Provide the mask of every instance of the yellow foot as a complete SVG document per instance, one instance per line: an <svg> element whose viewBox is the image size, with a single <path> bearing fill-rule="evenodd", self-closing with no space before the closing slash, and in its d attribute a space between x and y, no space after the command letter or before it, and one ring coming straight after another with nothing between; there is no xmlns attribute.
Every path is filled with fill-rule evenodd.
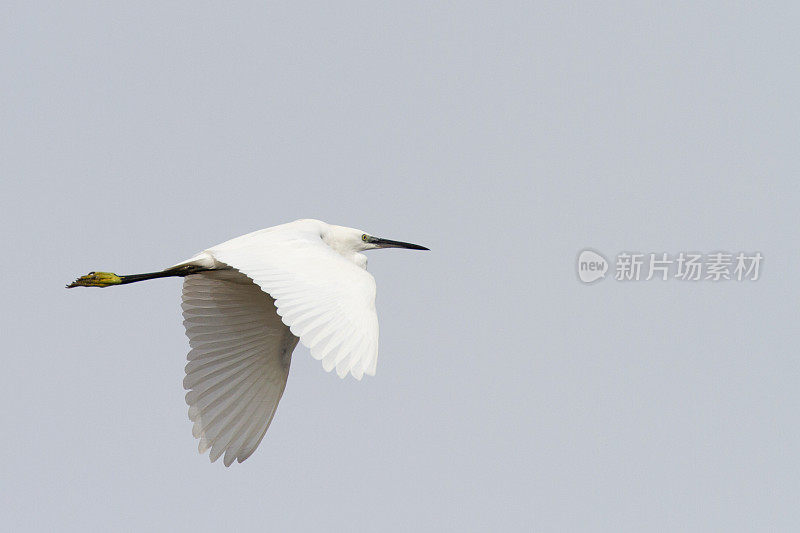
<svg viewBox="0 0 800 533"><path fill-rule="evenodd" d="M81 286L86 287L106 287L119 284L122 282L121 277L113 273L101 272L91 272L88 274L80 277L70 284L65 287L70 288Z"/></svg>

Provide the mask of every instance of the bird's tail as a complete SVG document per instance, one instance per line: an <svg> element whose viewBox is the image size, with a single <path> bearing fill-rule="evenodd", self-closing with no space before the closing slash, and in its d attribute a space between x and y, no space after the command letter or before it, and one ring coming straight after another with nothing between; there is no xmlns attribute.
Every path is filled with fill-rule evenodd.
<svg viewBox="0 0 800 533"><path fill-rule="evenodd" d="M205 271L210 269L194 265L184 265L176 268L170 268L162 271L150 273L127 275L119 275L107 272L91 272L88 274L80 277L70 284L66 285L66 288L83 287L106 287L136 282L165 277L183 277Z"/></svg>

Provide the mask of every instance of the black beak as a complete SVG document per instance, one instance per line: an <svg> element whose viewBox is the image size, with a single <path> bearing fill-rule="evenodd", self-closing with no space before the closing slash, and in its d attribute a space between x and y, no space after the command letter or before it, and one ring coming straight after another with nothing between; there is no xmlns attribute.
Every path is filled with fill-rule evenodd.
<svg viewBox="0 0 800 533"><path fill-rule="evenodd" d="M369 240L370 243L375 244L379 248L401 248L417 250L428 250L430 249L420 245L418 245L405 242L397 241L375 237L371 237Z"/></svg>

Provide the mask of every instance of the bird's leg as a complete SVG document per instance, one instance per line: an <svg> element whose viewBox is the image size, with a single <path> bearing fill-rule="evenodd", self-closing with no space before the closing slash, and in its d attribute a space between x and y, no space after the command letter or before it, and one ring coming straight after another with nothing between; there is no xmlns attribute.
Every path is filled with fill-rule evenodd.
<svg viewBox="0 0 800 533"><path fill-rule="evenodd" d="M105 272L91 272L88 274L80 277L70 284L65 288L84 287L106 287L165 277L183 277L205 271L210 269L194 265L185 265L180 267L167 269L163 271L143 274L121 275Z"/></svg>

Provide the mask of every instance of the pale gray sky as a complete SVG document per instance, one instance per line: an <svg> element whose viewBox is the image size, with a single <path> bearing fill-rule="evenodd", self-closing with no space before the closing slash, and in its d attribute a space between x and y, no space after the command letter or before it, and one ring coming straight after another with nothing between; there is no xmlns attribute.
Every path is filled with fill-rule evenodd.
<svg viewBox="0 0 800 533"><path fill-rule="evenodd" d="M582 3L291 2L225 5L205 2L71 3L5 2L0 9L0 223L3 229L3 370L0 374L4 459L0 464L0 523L13 530L330 531L791 531L800 520L800 360L798 356L798 169L799 14L796 5L709 3L657 7L633 3L593 8ZM307 216L429 246L432 252L383 251L370 254L370 269L378 281L381 346L377 376L358 382L326 374L303 346L296 350L285 395L266 438L251 459L227 469L197 454L181 386L187 343L180 320L180 280L169 279L105 290L63 290L63 284L92 269L131 273L166 267L220 241L257 229ZM574 259L585 246L603 252L760 251L765 258L758 282L578 282Z"/></svg>

